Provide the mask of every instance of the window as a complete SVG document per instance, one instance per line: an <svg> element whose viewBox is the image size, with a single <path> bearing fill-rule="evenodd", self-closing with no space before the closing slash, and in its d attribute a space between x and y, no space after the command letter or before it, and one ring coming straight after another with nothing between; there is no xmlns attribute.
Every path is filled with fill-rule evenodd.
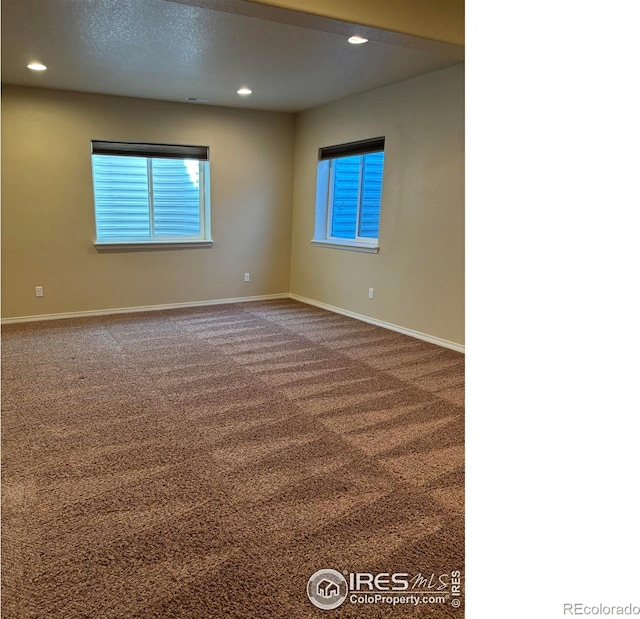
<svg viewBox="0 0 640 619"><path fill-rule="evenodd" d="M210 245L209 198L208 193L209 165L208 147L92 141L92 164L97 245L191 243Z"/></svg>
<svg viewBox="0 0 640 619"><path fill-rule="evenodd" d="M384 162L384 150L385 138L381 137L364 141L323 148L319 152L317 179L316 214L314 245L337 247L373 252L378 252L378 241Z"/></svg>

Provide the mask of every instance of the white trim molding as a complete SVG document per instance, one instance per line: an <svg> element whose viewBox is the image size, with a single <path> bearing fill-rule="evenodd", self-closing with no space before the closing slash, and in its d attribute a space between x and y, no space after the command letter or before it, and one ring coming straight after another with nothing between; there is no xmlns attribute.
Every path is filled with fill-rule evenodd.
<svg viewBox="0 0 640 619"><path fill-rule="evenodd" d="M213 240L190 240L188 241L134 242L95 242L94 245L97 251L101 252L110 251L128 251L174 249L201 248L213 247Z"/></svg>
<svg viewBox="0 0 640 619"><path fill-rule="evenodd" d="M340 314L371 324L394 331L443 347L465 354L465 346L461 344L407 328L350 311L291 293L289 297L294 300Z"/></svg>
<svg viewBox="0 0 640 619"><path fill-rule="evenodd" d="M454 342L360 314L291 293L279 293L275 294L201 301L107 309L51 314L47 314L4 318L0 321L2 325L32 322L123 314L209 306L215 305L284 299L291 299L387 329L424 341L459 352L465 353L465 346Z"/></svg>
<svg viewBox="0 0 640 619"><path fill-rule="evenodd" d="M215 305L269 300L286 299L290 298L289 293L280 293L276 294L252 296L248 297L233 298L157 305L129 307L123 308L113 308L102 310L95 310L53 314L48 314L5 318L1 320L1 324L10 324L76 318L102 316L120 314L145 312L208 306Z"/></svg>
<svg viewBox="0 0 640 619"><path fill-rule="evenodd" d="M330 248L363 252L370 253L379 253L379 246L365 243L359 243L356 241L349 240L343 241L338 241L331 239L312 239L311 243L313 246Z"/></svg>

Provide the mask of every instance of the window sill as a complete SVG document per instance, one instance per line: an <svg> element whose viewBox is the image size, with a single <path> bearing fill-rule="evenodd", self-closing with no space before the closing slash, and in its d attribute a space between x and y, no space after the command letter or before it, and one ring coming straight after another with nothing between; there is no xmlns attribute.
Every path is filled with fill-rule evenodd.
<svg viewBox="0 0 640 619"><path fill-rule="evenodd" d="M379 246L376 244L372 244L360 243L352 241L340 241L324 239L325 240L317 239L311 239L312 246L323 247L369 253L379 253Z"/></svg>
<svg viewBox="0 0 640 619"><path fill-rule="evenodd" d="M212 247L214 241L210 240L193 240L189 241L148 242L95 242L94 245L99 252L109 251L130 250L150 250L200 248Z"/></svg>

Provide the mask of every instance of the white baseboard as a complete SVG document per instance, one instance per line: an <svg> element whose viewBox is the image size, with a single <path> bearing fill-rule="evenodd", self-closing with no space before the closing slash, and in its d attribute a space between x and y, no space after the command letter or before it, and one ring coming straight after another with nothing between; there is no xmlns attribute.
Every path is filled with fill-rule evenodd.
<svg viewBox="0 0 640 619"><path fill-rule="evenodd" d="M1 324L11 324L74 318L95 317L109 315L189 308L224 304L283 299L291 299L365 322L410 336L430 343L464 353L466 349L463 345L427 334L353 312L291 293L280 293L276 294L202 301L108 309L52 314L14 317L2 319Z"/></svg>
<svg viewBox="0 0 640 619"><path fill-rule="evenodd" d="M300 302L314 306L343 315L390 330L394 331L440 346L451 349L458 352L465 353L465 346L461 344L453 342L427 334L363 315L317 301L291 293L289 297Z"/></svg>
<svg viewBox="0 0 640 619"><path fill-rule="evenodd" d="M263 295L246 297L190 302L120 308L113 308L102 310L95 310L75 312L15 317L2 319L0 324L9 324L74 318L91 317L120 314L144 312L197 307L215 305L279 299L287 299L291 297L288 293L278 293L280 294Z"/></svg>

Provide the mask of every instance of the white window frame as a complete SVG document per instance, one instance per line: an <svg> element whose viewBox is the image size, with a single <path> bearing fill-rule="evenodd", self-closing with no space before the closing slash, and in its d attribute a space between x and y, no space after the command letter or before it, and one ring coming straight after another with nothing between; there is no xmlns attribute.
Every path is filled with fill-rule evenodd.
<svg viewBox="0 0 640 619"><path fill-rule="evenodd" d="M150 237L125 239L116 241L99 241L98 236L95 200L95 188L92 186L94 201L94 246L101 250L112 250L132 248L142 249L147 248L211 247L213 243L211 236L210 193L210 170L208 148L204 147L193 147L170 144L130 143L93 140L92 145L92 154L105 154L115 156L138 156L146 158L148 183ZM154 235L154 220L155 212L153 198L152 165L153 151L160 154L165 150L180 152L180 149L186 149L184 159L190 159L188 153L190 148L206 149L207 154L206 159L199 159L199 216L202 231L200 235L178 236ZM137 155L125 155L117 150L134 152L140 150L148 149L148 153ZM105 152L93 153L96 144ZM113 154L107 151L113 147Z"/></svg>
<svg viewBox="0 0 640 619"><path fill-rule="evenodd" d="M333 190L335 171L334 163L336 159L356 154L364 155L368 152L375 152L384 151L384 138L375 138L372 140L368 140L341 145L320 150L317 173L315 217L314 235L311 242L313 246L341 249L371 253L379 253L379 238L359 237L362 187L364 181L363 166L364 158L360 162L360 168L356 220L356 234L354 240L331 236L333 209ZM322 158L322 150L330 151L330 149L343 150L341 154L332 157ZM382 148L366 151L366 145L370 142L382 143ZM357 151L358 147L364 150Z"/></svg>

